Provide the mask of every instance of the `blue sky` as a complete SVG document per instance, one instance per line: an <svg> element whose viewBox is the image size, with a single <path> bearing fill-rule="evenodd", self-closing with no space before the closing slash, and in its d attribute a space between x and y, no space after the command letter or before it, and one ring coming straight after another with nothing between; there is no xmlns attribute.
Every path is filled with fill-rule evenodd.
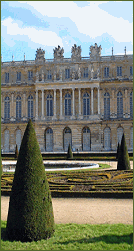
<svg viewBox="0 0 134 251"><path fill-rule="evenodd" d="M45 59L53 58L53 49L59 45L64 48L64 57L68 58L71 57L71 48L74 44L81 45L82 51L81 55L84 57L89 56L89 47L96 43L102 46L102 55L111 55L113 46L114 54L119 55L124 54L124 48L126 45L127 54L133 54L133 1L8 1L1 1L1 53L4 62L12 60L12 55L14 55L14 61L24 60L24 52L26 56L26 60L34 60L36 51L39 47L45 50Z"/></svg>

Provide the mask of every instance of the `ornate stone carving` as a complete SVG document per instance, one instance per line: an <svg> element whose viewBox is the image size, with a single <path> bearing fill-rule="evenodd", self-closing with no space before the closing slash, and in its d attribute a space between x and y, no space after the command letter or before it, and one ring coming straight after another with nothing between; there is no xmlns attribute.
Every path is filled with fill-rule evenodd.
<svg viewBox="0 0 134 251"><path fill-rule="evenodd" d="M98 48L97 43L95 43L95 46L90 46L90 51L89 56L90 54L90 59L95 60L96 61L100 59L101 53L101 49L102 51L101 44Z"/></svg>
<svg viewBox="0 0 134 251"><path fill-rule="evenodd" d="M62 70L60 68L60 81L62 81Z"/></svg>
<svg viewBox="0 0 134 251"><path fill-rule="evenodd" d="M72 73L72 80L76 79L75 78L75 70L73 70Z"/></svg>
<svg viewBox="0 0 134 251"><path fill-rule="evenodd" d="M39 74L37 70L36 75L36 82L40 81L39 80Z"/></svg>
<svg viewBox="0 0 134 251"><path fill-rule="evenodd" d="M57 59L62 59L64 56L63 57L64 49L62 48L58 45L58 48L55 47L55 49L53 49L54 53L54 58Z"/></svg>
<svg viewBox="0 0 134 251"><path fill-rule="evenodd" d="M71 55L72 59L78 59L76 60L81 59L81 46L76 47L78 46L75 44L74 43L74 47L73 45L71 51L72 53L72 57Z"/></svg>
<svg viewBox="0 0 134 251"><path fill-rule="evenodd" d="M34 58L38 61L44 61L45 57L44 54L45 56L45 50L41 49L41 46L38 50L38 47L36 53L36 58Z"/></svg>
<svg viewBox="0 0 134 251"><path fill-rule="evenodd" d="M54 69L54 81L56 81L56 71Z"/></svg>

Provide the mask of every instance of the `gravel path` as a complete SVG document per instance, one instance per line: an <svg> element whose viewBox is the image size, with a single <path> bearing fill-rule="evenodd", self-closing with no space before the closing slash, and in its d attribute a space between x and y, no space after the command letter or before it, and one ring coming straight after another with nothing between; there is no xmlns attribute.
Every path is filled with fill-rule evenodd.
<svg viewBox="0 0 134 251"><path fill-rule="evenodd" d="M58 198L53 198L52 200L55 222L56 224L61 223L70 223L87 224L85 223L94 224L102 224L106 223L113 224L119 223L128 224L133 224L133 200L131 199L104 199L82 198L64 198L66 199ZM9 197L7 196L1 196L1 220L7 221L7 217L9 202Z"/></svg>

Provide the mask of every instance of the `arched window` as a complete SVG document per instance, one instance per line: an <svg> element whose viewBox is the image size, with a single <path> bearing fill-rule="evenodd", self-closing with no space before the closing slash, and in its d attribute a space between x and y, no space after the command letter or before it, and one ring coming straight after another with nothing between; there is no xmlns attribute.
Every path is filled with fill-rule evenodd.
<svg viewBox="0 0 134 251"><path fill-rule="evenodd" d="M123 128L122 127L118 127L117 130L117 140L118 138L117 146L119 141L120 145L121 143L121 141L123 133Z"/></svg>
<svg viewBox="0 0 134 251"><path fill-rule="evenodd" d="M9 97L7 97L5 98L4 107L4 117L5 119L9 119L10 117L10 101Z"/></svg>
<svg viewBox="0 0 134 251"><path fill-rule="evenodd" d="M49 129L46 129L45 134L45 147L47 152L52 152L53 150L53 130L51 128L47 128Z"/></svg>
<svg viewBox="0 0 134 251"><path fill-rule="evenodd" d="M82 134L82 139L83 143L82 141L83 151L90 151L91 150L90 137L90 129L87 127L85 127L82 132L83 136Z"/></svg>
<svg viewBox="0 0 134 251"><path fill-rule="evenodd" d="M21 118L21 98L19 95L16 99L16 117L17 119Z"/></svg>
<svg viewBox="0 0 134 251"><path fill-rule="evenodd" d="M17 129L16 132L16 144L18 148L18 152L20 150L21 140L21 130Z"/></svg>
<svg viewBox="0 0 134 251"><path fill-rule="evenodd" d="M110 97L109 93L105 93L104 96L104 119L109 119L110 117Z"/></svg>
<svg viewBox="0 0 134 251"><path fill-rule="evenodd" d="M71 147L72 147L72 140L71 129L67 127L68 128L65 128L63 137L64 139L64 151L68 151L68 147L70 143Z"/></svg>
<svg viewBox="0 0 134 251"><path fill-rule="evenodd" d="M33 116L33 99L32 95L29 95L28 100L28 118L31 118L32 120Z"/></svg>
<svg viewBox="0 0 134 251"><path fill-rule="evenodd" d="M111 131L109 127L106 127L104 130L104 149L107 151L111 149L111 142L110 135Z"/></svg>
<svg viewBox="0 0 134 251"><path fill-rule="evenodd" d="M47 97L47 116L53 116L53 99L51 95L49 94Z"/></svg>
<svg viewBox="0 0 134 251"><path fill-rule="evenodd" d="M133 92L131 92L130 95L130 116L132 119L133 115Z"/></svg>
<svg viewBox="0 0 134 251"><path fill-rule="evenodd" d="M65 116L71 116L71 96L68 92L65 96Z"/></svg>
<svg viewBox="0 0 134 251"><path fill-rule="evenodd" d="M9 152L9 131L7 128L4 133L4 152Z"/></svg>
<svg viewBox="0 0 134 251"><path fill-rule="evenodd" d="M118 118L122 118L123 116L123 97L121 92L118 92L117 97L117 116Z"/></svg>
<svg viewBox="0 0 134 251"><path fill-rule="evenodd" d="M130 147L132 151L133 149L133 127L131 127L130 132Z"/></svg>
<svg viewBox="0 0 134 251"><path fill-rule="evenodd" d="M86 92L83 96L83 115L90 115L90 100L88 92L87 94Z"/></svg>

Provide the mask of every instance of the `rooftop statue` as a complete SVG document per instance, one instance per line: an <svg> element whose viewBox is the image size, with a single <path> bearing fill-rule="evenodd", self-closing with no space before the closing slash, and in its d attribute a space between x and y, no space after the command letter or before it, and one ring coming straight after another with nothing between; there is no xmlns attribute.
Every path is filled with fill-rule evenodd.
<svg viewBox="0 0 134 251"><path fill-rule="evenodd" d="M74 47L73 45L71 50L72 54L71 58L72 56L72 59L81 59L81 46L76 47L78 46L75 44L74 43Z"/></svg>
<svg viewBox="0 0 134 251"><path fill-rule="evenodd" d="M54 53L54 58L56 59L60 59L64 57L63 55L64 51L65 50L58 45L58 48L55 47L55 49L53 49Z"/></svg>
<svg viewBox="0 0 134 251"><path fill-rule="evenodd" d="M41 47L38 49L37 47L36 56L36 60L44 60L45 56L44 57L45 53L45 50L41 49Z"/></svg>
<svg viewBox="0 0 134 251"><path fill-rule="evenodd" d="M95 46L90 46L90 53L89 54L91 59L95 60L99 60L99 59L101 55L101 49L102 51L101 44L98 48L97 43L95 43Z"/></svg>

